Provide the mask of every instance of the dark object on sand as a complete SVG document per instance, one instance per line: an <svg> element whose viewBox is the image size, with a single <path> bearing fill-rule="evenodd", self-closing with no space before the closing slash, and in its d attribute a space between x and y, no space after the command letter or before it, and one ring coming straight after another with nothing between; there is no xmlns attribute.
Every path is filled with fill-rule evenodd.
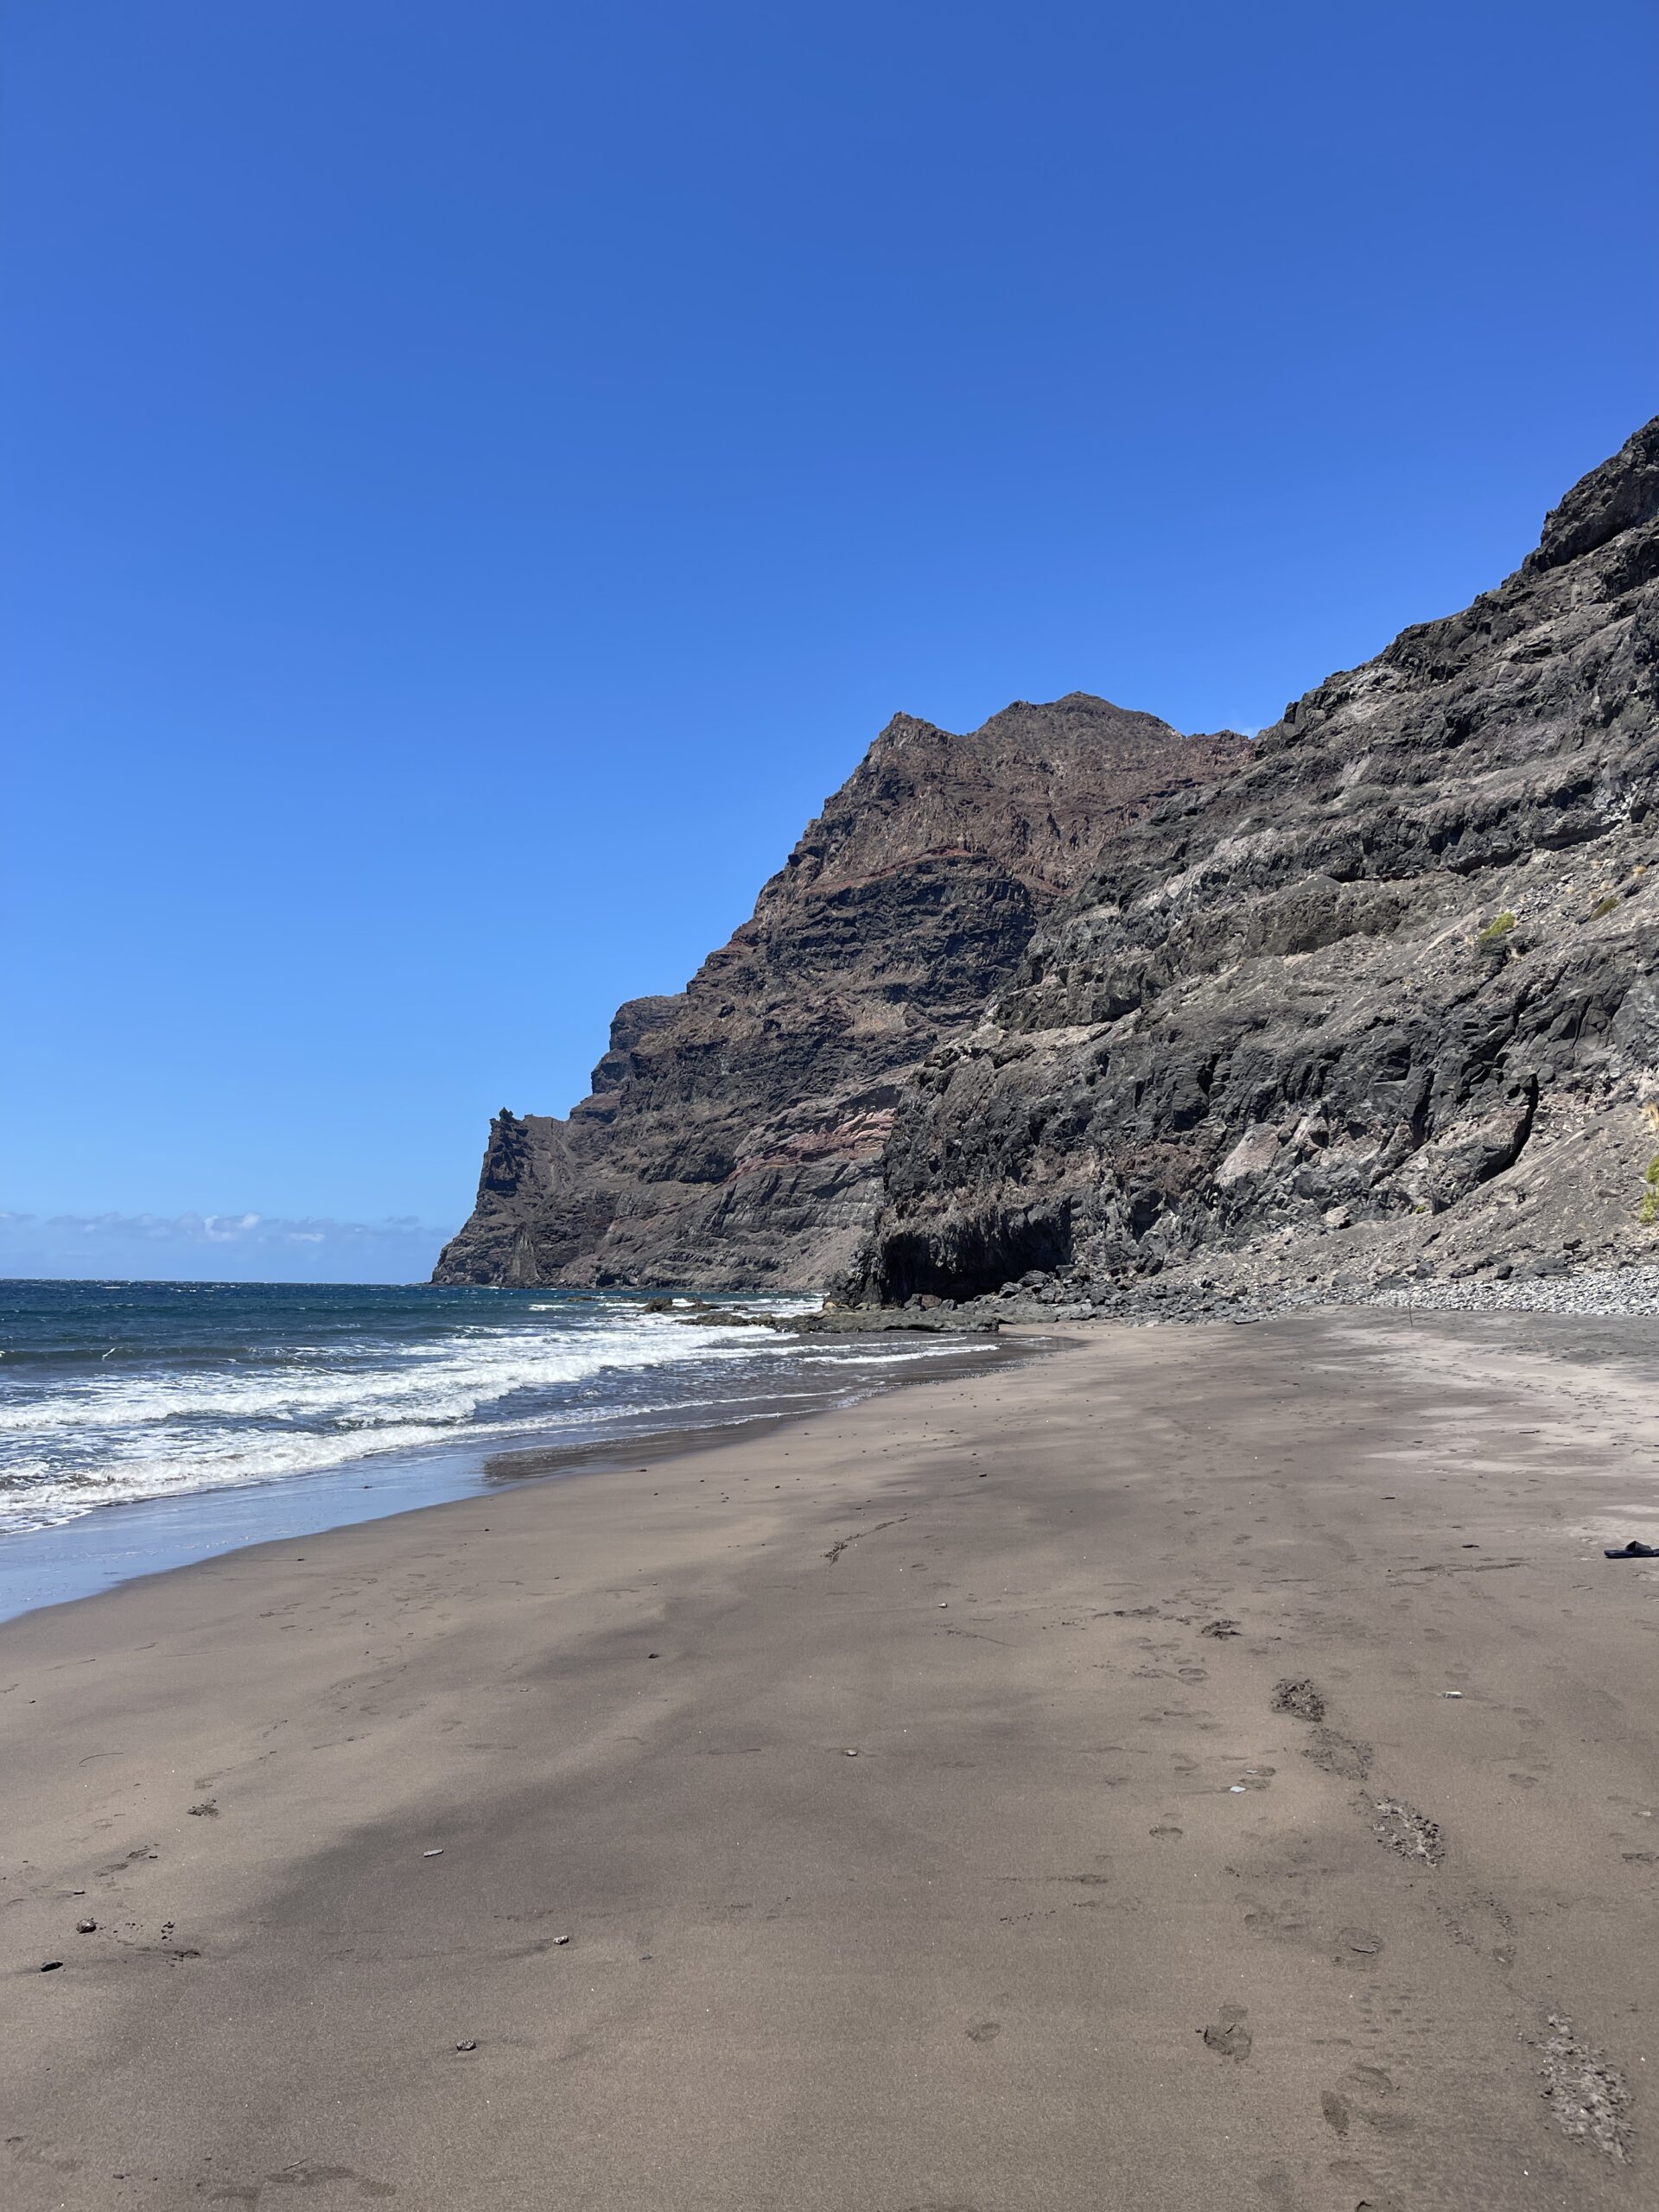
<svg viewBox="0 0 1659 2212"><path fill-rule="evenodd" d="M469 2038L456 2042L455 2049L458 2053L468 2053L477 2050L477 2039Z"/></svg>
<svg viewBox="0 0 1659 2212"><path fill-rule="evenodd" d="M1630 1558L1659 1558L1659 1548L1632 1539L1623 1547L1605 1548L1605 1555L1611 1559Z"/></svg>
<svg viewBox="0 0 1659 2212"><path fill-rule="evenodd" d="M1221 1618L1206 1624L1200 1631L1203 1636L1217 1640L1222 1640L1238 1636L1241 1632L1239 1623L1229 1618Z"/></svg>
<svg viewBox="0 0 1659 2212"><path fill-rule="evenodd" d="M219 1810L215 1798L209 1797L188 1808L190 1815L199 1817L217 1817Z"/></svg>
<svg viewBox="0 0 1659 2212"><path fill-rule="evenodd" d="M42 1963L39 1970L43 1974L59 1970L62 1967L64 1962L60 1960L51 1960Z"/></svg>
<svg viewBox="0 0 1659 2212"><path fill-rule="evenodd" d="M1270 1701L1274 1712L1291 1713L1307 1721L1318 1723L1325 1719L1325 1708L1323 1695L1313 1681L1306 1678L1283 1679L1274 1687Z"/></svg>
<svg viewBox="0 0 1659 2212"><path fill-rule="evenodd" d="M89 1917L78 1921L76 1933L84 1935L96 1932L98 1923L95 1919Z"/></svg>

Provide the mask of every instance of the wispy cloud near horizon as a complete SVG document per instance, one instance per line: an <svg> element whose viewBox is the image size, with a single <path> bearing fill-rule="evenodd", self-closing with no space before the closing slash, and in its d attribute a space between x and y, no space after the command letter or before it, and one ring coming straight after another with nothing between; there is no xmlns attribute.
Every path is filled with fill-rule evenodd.
<svg viewBox="0 0 1659 2212"><path fill-rule="evenodd" d="M449 1231L407 1215L373 1223L345 1222L326 1217L280 1218L251 1212L231 1214L45 1216L0 1210L0 1277L55 1280L113 1278L131 1280L322 1282L415 1281L426 1279Z"/></svg>

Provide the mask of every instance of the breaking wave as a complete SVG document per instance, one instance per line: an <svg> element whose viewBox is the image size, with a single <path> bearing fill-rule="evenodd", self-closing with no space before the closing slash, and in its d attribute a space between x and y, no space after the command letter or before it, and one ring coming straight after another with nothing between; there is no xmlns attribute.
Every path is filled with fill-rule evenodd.
<svg viewBox="0 0 1659 2212"><path fill-rule="evenodd" d="M58 1524L106 1504L276 1481L384 1454L511 1440L588 1441L624 1427L748 1417L758 1402L831 1403L866 1391L881 1375L944 1351L938 1344L848 1344L673 1321L626 1294L518 1292L397 1287L49 1283L0 1285L0 1530L18 1531Z"/></svg>

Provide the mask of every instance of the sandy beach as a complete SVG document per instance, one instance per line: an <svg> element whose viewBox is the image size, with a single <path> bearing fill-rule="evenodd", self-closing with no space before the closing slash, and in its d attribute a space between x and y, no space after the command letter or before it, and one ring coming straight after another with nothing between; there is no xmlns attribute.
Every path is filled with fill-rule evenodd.
<svg viewBox="0 0 1659 2212"><path fill-rule="evenodd" d="M1082 1328L1052 1357L906 1389L736 1443L239 1552L0 1626L4 1751L3 2197L19 2209L201 2205L595 2208L595 2212L1144 2212L1641 2207L1658 2189L1649 2072L1659 2072L1659 1561L1606 1560L1601 1545L1659 1535L1659 1325L1354 1312L1239 1327Z"/></svg>

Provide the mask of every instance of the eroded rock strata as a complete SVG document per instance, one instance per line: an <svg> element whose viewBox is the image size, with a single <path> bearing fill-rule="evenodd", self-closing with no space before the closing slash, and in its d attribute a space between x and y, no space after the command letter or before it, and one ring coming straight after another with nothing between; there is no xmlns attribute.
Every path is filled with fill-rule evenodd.
<svg viewBox="0 0 1659 2212"><path fill-rule="evenodd" d="M860 1263L882 1197L881 1159L902 1087L936 1046L978 1025L988 995L1011 977L1036 925L1148 806L1203 790L1248 757L1238 736L1185 737L1155 718L1077 693L1049 705L1014 704L966 736L897 716L761 893L753 915L676 996L638 1000L620 1009L589 1096L565 1119L503 1112L493 1123L474 1215L441 1256L435 1281L504 1284L617 1284L696 1288L817 1287Z"/></svg>
<svg viewBox="0 0 1659 2212"><path fill-rule="evenodd" d="M1492 1276L1656 1255L1659 1244L1645 1174L1659 1145L1651 1093L1659 1052L1659 893L1653 868L1659 793L1659 419L1567 493L1519 571L1459 615L1412 627L1364 667L1326 679L1260 736L1243 770L1160 804L1108 842L1089 878L1036 930L1015 976L972 1031L943 1039L906 1090L885 1157L886 1203L856 1289L868 1298L970 1297L1024 1275L1064 1297L1148 1283L1254 1294L1274 1283L1357 1293L1427 1274Z"/></svg>
<svg viewBox="0 0 1659 2212"><path fill-rule="evenodd" d="M678 995L623 1007L590 1096L565 1121L503 1114L493 1126L474 1215L440 1261L438 1281L830 1288L864 1303L973 1300L1020 1284L1015 1301L1116 1310L1154 1293L1173 1312L1283 1292L1345 1297L1433 1276L1485 1281L1659 1258L1659 894L1652 868L1659 788L1659 418L1567 494L1519 571L1461 613L1408 629L1374 660L1305 694L1256 741L1192 738L1087 696L1011 708L966 738L898 717L761 894L753 917Z"/></svg>

